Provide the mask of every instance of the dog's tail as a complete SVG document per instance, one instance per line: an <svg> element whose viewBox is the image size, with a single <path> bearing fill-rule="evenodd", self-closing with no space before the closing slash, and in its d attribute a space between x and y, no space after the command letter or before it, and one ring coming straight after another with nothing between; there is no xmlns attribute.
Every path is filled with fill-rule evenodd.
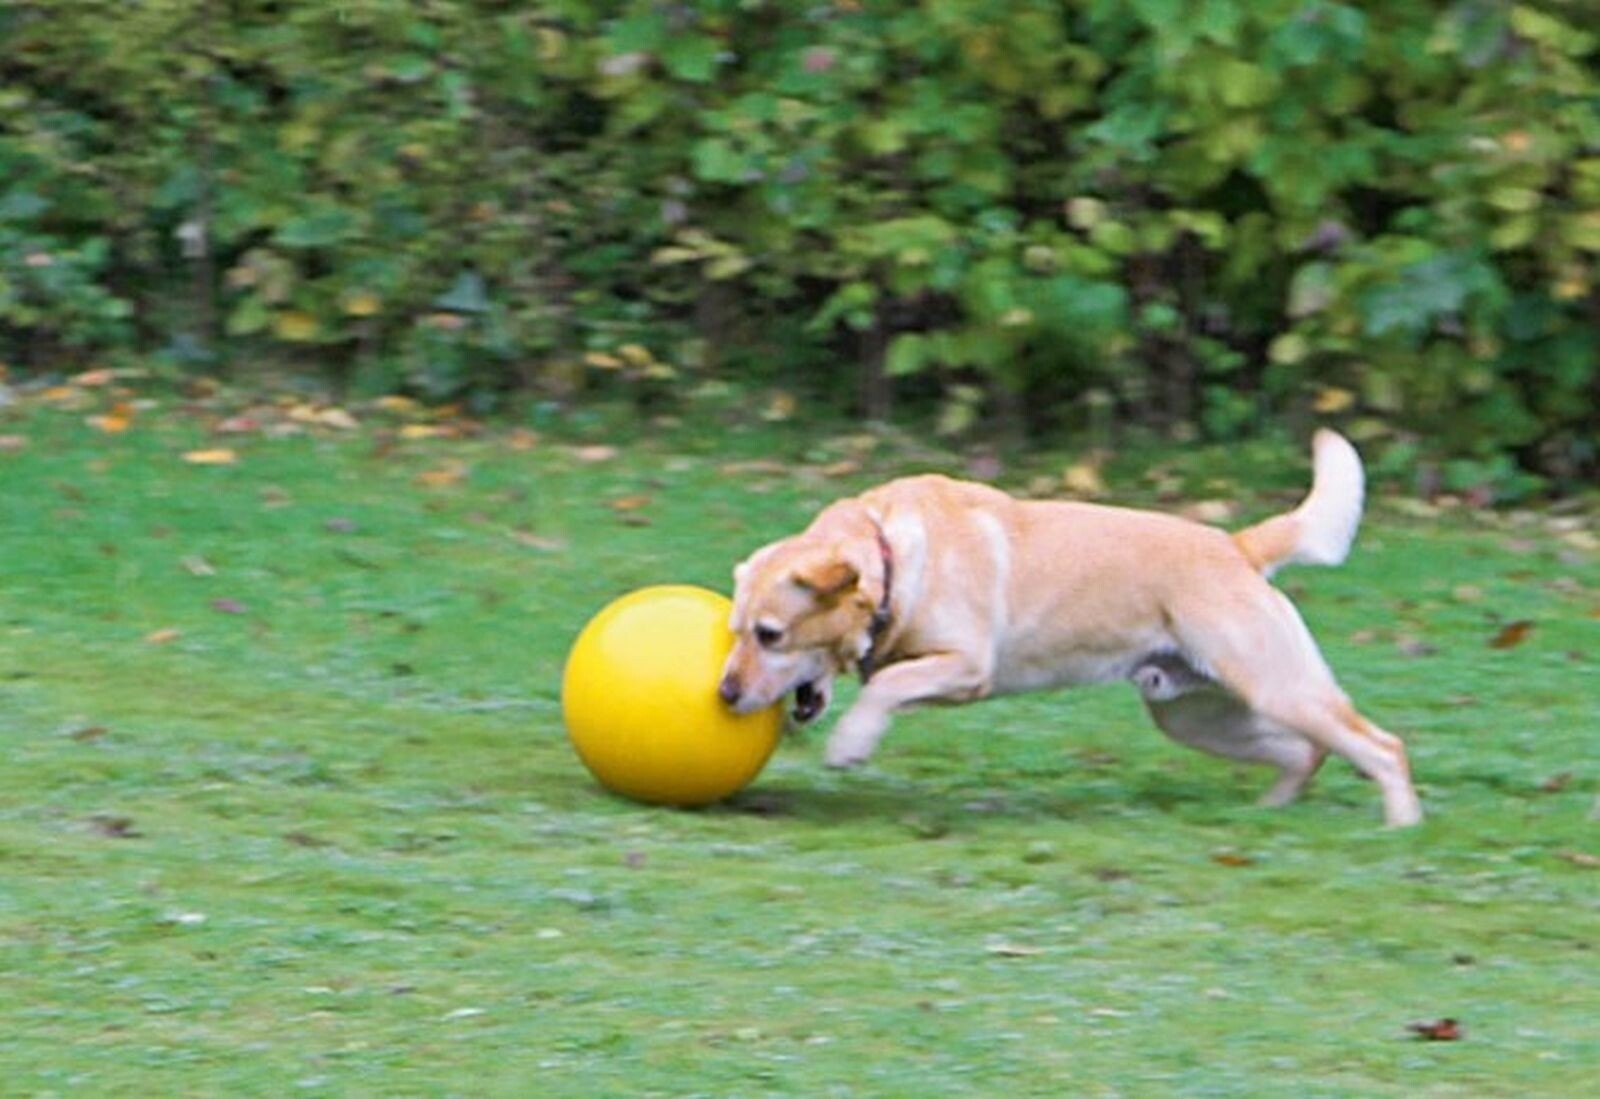
<svg viewBox="0 0 1600 1099"><path fill-rule="evenodd" d="M1313 439L1313 484L1310 492L1298 507L1231 535L1244 555L1266 576L1285 564L1338 565L1345 560L1359 525L1364 499L1364 475L1362 463L1354 447L1338 433L1322 428Z"/></svg>

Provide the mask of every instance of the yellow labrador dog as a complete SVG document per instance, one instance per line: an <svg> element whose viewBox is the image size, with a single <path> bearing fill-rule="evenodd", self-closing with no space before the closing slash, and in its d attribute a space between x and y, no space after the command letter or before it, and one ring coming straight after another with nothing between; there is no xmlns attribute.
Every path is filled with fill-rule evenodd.
<svg viewBox="0 0 1600 1099"><path fill-rule="evenodd" d="M1315 436L1313 488L1298 508L1232 534L1170 515L1079 503L1018 500L990 487L934 475L902 478L829 506L802 533L762 547L736 568L732 627L737 637L718 690L723 702L741 713L766 708L792 692L796 719L810 721L826 710L834 675L858 671L865 685L828 740L826 762L842 768L869 760L895 711L913 703L974 701L994 695L1076 684L1129 680L1139 689L1156 724L1172 738L1202 750L1278 769L1278 779L1261 800L1279 806L1296 798L1331 750L1376 780L1389 826L1415 825L1422 815L1402 743L1358 713L1337 683L1295 607L1267 578L1279 565L1341 563L1353 541L1363 505L1364 472L1353 446L1326 429Z"/></svg>

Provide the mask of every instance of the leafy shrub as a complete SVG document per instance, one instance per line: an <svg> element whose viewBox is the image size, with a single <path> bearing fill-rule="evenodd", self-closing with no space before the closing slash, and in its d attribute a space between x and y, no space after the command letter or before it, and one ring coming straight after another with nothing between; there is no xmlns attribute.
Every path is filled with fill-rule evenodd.
<svg viewBox="0 0 1600 1099"><path fill-rule="evenodd" d="M852 396L880 415L892 396L947 395L941 425L957 432L994 413L1034 426L1087 421L1109 404L1123 421L1229 437L1296 409L1339 413L1369 437L1409 433L1441 452L1482 460L1512 452L1526 465L1570 476L1593 470L1600 332L1600 39L1577 0L1342 3L1331 0L824 0L504 4L490 0L308 2L165 0L113 5L15 2L0 15L0 334L13 358L43 360L74 347L106 352L195 347L234 363L307 351L367 386L450 395L537 386L572 394L595 378L583 356L637 344L687 370Z"/></svg>

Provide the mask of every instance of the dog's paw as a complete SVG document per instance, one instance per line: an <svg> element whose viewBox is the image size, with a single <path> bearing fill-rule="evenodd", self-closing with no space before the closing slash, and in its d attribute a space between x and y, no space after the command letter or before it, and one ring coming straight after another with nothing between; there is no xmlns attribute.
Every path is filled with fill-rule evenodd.
<svg viewBox="0 0 1600 1099"><path fill-rule="evenodd" d="M836 769L847 769L857 767L869 761L872 757L875 745L871 742L840 734L836 732L827 742L824 753L824 762L828 767Z"/></svg>

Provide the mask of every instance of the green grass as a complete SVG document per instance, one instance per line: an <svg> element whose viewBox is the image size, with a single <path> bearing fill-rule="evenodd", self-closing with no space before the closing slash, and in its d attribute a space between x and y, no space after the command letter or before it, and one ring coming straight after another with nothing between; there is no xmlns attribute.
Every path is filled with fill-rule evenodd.
<svg viewBox="0 0 1600 1099"><path fill-rule="evenodd" d="M1381 830L1376 791L1334 761L1298 806L1274 812L1251 805L1268 777L1165 743L1122 688L1037 696L902 716L870 770L841 776L820 767L820 736L790 739L755 785L731 805L693 813L639 807L599 792L565 743L557 688L564 650L589 614L624 589L669 580L727 589L729 566L756 544L798 528L821 502L901 469L903 451L879 447L843 478L815 470L859 442L684 428L594 464L554 441L518 451L500 431L467 440L377 441L373 433L244 440L237 466L187 466L182 451L214 444L197 416L145 415L125 435L103 436L72 414L38 410L0 424L27 442L0 453L0 975L0 1093L131 1095L1580 1095L1600 1073L1600 876L1595 818L1600 584L1593 558L1540 516L1412 515L1378 505L1348 566L1284 575L1344 683L1367 712L1407 738L1430 820L1416 831ZM1276 470L1244 511L1270 511L1305 475L1302 454L1267 447ZM1457 1017L1464 1041L1418 1042L1409 1021ZM1507 620L1537 623L1513 649L1486 644ZM429 490L415 478L463 462L465 480ZM1111 487L1135 496L1142 483L1130 467ZM643 494L643 507L619 513L607 501Z"/></svg>

